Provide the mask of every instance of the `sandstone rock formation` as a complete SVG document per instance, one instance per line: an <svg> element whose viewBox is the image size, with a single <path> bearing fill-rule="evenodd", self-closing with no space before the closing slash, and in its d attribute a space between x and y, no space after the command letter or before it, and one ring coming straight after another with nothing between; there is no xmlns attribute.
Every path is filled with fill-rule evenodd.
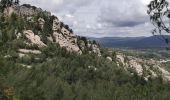
<svg viewBox="0 0 170 100"><path fill-rule="evenodd" d="M58 18L54 18L53 23L53 28L52 28L54 32L55 32L59 31L60 27L60 20L59 22Z"/></svg>
<svg viewBox="0 0 170 100"><path fill-rule="evenodd" d="M32 31L33 30L26 30L22 33L26 36L27 39L31 41L32 44L36 44L38 47L42 47L46 46L41 40L39 36L34 34Z"/></svg>
<svg viewBox="0 0 170 100"><path fill-rule="evenodd" d="M72 28L71 30L68 25L66 25L62 22L60 22L58 18L55 16L51 16L51 13L44 11L40 8L37 8L28 4L21 5L13 4L5 9L4 13L8 16L9 16L13 13L25 19L30 25L28 29L27 27L26 29L24 25L24 28L23 33L19 34L16 33L17 38L18 40L21 36L21 34L27 38L30 42L32 44L34 44L38 46L39 47L43 47L47 45L41 41L41 39L43 40L44 39L44 35L41 34L49 34L47 35L49 36L45 35L47 38L47 39L54 43L58 43L61 47L65 47L68 51L73 52L75 52L79 54L82 54L82 52L86 47L85 43L83 41L79 47L78 43L77 35L73 34ZM90 46L91 50L90 52L96 53L99 56L101 56L100 50L98 45L89 43L88 46ZM43 32L39 30L39 27L42 31L44 29L46 21L47 22L49 22L46 24L53 25L49 27L48 28L49 31L50 27L53 29L48 33L49 32L44 33ZM38 33L33 33L33 29L29 28L33 26L38 29L34 32L36 32ZM45 20L43 16L45 16L48 21ZM50 18L52 18L53 22L52 23ZM40 16L38 19L35 17ZM37 24L39 26L38 28L37 28ZM39 35L34 35L36 34L38 34Z"/></svg>
<svg viewBox="0 0 170 100"><path fill-rule="evenodd" d="M135 72L140 76L142 76L146 79L144 80L148 80L148 78L152 78L160 76L163 76L164 80L170 81L170 72L169 72L163 68L162 69L161 63L160 61L152 60L154 59L147 60L143 59L130 56L127 56L121 53L117 53L116 56L118 66L122 67L123 65L125 69L126 70L130 69L128 68L135 70Z"/></svg>
<svg viewBox="0 0 170 100"><path fill-rule="evenodd" d="M73 51L79 53L77 54L82 54L82 52L77 44L77 40L76 36L67 29L65 27L61 26L61 22L59 22L59 20L55 18L53 21L53 32L54 30L53 35L55 38L55 42L60 43L58 44L62 47L64 47L69 51Z"/></svg>
<svg viewBox="0 0 170 100"><path fill-rule="evenodd" d="M40 54L42 53L38 50L33 50L23 49L19 49L18 51L25 54L31 53L34 54Z"/></svg>
<svg viewBox="0 0 170 100"><path fill-rule="evenodd" d="M92 51L97 54L99 55L97 56L101 56L101 53L99 48L96 44L92 44Z"/></svg>
<svg viewBox="0 0 170 100"><path fill-rule="evenodd" d="M108 57L105 58L109 61L112 61L112 58L108 56Z"/></svg>

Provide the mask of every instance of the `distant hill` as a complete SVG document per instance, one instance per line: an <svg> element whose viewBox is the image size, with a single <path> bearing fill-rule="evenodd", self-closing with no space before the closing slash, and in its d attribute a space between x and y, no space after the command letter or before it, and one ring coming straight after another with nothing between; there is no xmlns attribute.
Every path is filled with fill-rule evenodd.
<svg viewBox="0 0 170 100"><path fill-rule="evenodd" d="M112 37L96 38L89 38L92 40L96 40L99 44L100 42L100 45L104 47L115 48L137 48L135 49L142 48L162 48L167 47L167 44L163 41L165 40L158 39L162 37L160 36L152 36L150 37ZM170 36L166 36L164 37L170 38Z"/></svg>

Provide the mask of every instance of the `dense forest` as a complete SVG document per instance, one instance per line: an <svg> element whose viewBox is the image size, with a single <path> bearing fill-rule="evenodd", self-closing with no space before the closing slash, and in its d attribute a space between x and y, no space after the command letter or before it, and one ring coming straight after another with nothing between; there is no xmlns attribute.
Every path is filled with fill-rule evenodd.
<svg viewBox="0 0 170 100"><path fill-rule="evenodd" d="M141 77L136 74L132 75L128 72L124 70L123 65L122 67L118 67L115 60L114 61L115 54L114 52L110 53L107 49L101 49L102 56L100 57L97 55L92 53L90 54L85 52L81 55L67 51L66 48L61 48L58 44L54 44L47 40L48 33L51 31L51 24L48 24L52 21L53 17L49 18L42 14L33 17L36 19L40 16L44 18L47 23L45 26L44 30L40 30L36 24L32 23L26 22L24 17L17 16L16 14L13 14L9 17L4 16L1 11L0 16L0 100L170 100L170 83L164 81L161 77L154 79L150 79L146 81ZM47 46L43 48L39 48L35 45L28 46L24 44L25 39L24 35L21 39L17 39L15 32L21 32L25 29L32 29L36 34L37 31L41 31L42 35L41 39L45 42ZM40 50L42 54L30 54L24 57L19 57L18 50L18 49L22 48L27 48L31 49ZM108 55L113 58L112 62L107 60L106 58ZM30 68L24 67L23 65L28 65L33 67Z"/></svg>

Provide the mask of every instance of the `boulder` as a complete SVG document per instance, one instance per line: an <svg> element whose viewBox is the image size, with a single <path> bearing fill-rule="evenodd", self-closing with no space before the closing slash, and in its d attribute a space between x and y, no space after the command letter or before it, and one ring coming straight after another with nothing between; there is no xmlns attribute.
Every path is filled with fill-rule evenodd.
<svg viewBox="0 0 170 100"><path fill-rule="evenodd" d="M74 43L71 41L77 41L74 39L68 39L68 36L66 36L63 34L56 32L54 32L53 35L55 38L56 43L60 43L58 44L62 47L65 47L67 50L71 52L75 52L79 54L82 54L82 52L77 44L78 43Z"/></svg>
<svg viewBox="0 0 170 100"><path fill-rule="evenodd" d="M98 56L101 56L101 53L99 48L96 44L92 44L92 52L98 54Z"/></svg>
<svg viewBox="0 0 170 100"><path fill-rule="evenodd" d="M26 37L29 41L30 39L30 41L32 44L36 44L38 47L42 47L46 46L41 40L39 36L34 34L32 31L33 30L25 30L23 33Z"/></svg>
<svg viewBox="0 0 170 100"><path fill-rule="evenodd" d="M109 57L105 58L109 61L113 61L111 57Z"/></svg>
<svg viewBox="0 0 170 100"><path fill-rule="evenodd" d="M33 53L31 54L41 54L41 51L37 50L34 50L22 49L17 50L22 53L20 54L24 53L25 54Z"/></svg>

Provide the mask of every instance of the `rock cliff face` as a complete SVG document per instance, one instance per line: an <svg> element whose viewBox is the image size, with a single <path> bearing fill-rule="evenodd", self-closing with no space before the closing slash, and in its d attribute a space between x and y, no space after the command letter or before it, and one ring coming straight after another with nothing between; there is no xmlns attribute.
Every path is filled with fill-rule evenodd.
<svg viewBox="0 0 170 100"><path fill-rule="evenodd" d="M70 31L63 26L62 25L60 21L56 18L53 20L53 35L55 38L55 42L60 44L61 47L66 47L68 51L74 51L78 53L78 54L82 54L82 52L77 44L77 39L75 35Z"/></svg>
<svg viewBox="0 0 170 100"><path fill-rule="evenodd" d="M101 53L99 48L98 45L94 44L89 44L92 48L92 52L98 54L98 56L101 56Z"/></svg>
<svg viewBox="0 0 170 100"><path fill-rule="evenodd" d="M46 46L41 40L41 38L37 35L36 35L30 30L27 30L23 31L23 33L30 42L31 43L37 45L38 47L42 47Z"/></svg>
<svg viewBox="0 0 170 100"><path fill-rule="evenodd" d="M138 75L144 77L146 81L147 80L149 79L147 78L154 78L159 76L163 76L164 80L169 81L170 81L170 72L169 72L161 66L161 61L157 61L152 59L148 60L143 59L134 57L132 56L127 56L121 53L117 53L116 55L117 65L121 67L124 66L124 69L128 71L130 70L134 70Z"/></svg>

